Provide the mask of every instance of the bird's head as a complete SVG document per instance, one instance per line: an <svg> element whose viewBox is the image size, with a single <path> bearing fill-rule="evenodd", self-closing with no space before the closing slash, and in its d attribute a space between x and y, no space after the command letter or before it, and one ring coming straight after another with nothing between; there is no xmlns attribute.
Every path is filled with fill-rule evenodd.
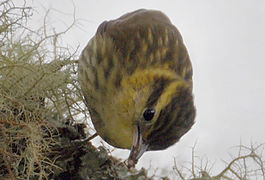
<svg viewBox="0 0 265 180"><path fill-rule="evenodd" d="M128 78L124 78L121 84L121 91L114 97L114 107L120 110L117 113L119 114L114 117L121 118L121 123L129 123L128 127L130 128L129 132L131 132L131 140L129 144L131 151L129 159L129 166L133 166L145 151L152 150L162 150L174 144L190 129L194 122L195 110L193 102L192 89L191 84L185 81L175 73L168 69L154 68L156 69L152 69L141 70L137 70ZM127 143L126 140L121 142Z"/></svg>

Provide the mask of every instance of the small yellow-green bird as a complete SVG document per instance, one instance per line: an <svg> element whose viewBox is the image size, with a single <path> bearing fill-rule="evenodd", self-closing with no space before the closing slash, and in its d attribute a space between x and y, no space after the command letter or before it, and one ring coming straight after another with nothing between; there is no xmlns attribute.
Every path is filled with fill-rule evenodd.
<svg viewBox="0 0 265 180"><path fill-rule="evenodd" d="M195 110L192 92L192 67L187 50L184 44L180 33L170 21L168 17L160 11L140 9L136 11L126 14L117 19L103 22L99 27L95 35L89 42L83 51L79 61L79 79L81 88L93 123L98 135L108 143L115 147L131 150L128 162L129 167L134 166L145 151L156 150L163 150L177 142L194 124Z"/></svg>

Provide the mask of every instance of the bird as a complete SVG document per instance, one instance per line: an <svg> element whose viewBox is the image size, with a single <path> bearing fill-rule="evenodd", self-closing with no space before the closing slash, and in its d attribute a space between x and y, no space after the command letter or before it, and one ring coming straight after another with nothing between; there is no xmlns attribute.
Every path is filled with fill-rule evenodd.
<svg viewBox="0 0 265 180"><path fill-rule="evenodd" d="M193 74L192 66L186 46L184 44L181 34L164 13L158 10L139 9L135 11L127 13L116 19L102 22L99 26L94 36L90 39L88 43L81 53L78 64L78 77L82 93L92 121L97 134L105 141L116 148L129 149L130 153L128 159L127 164L129 168L134 167L144 152L149 151L164 150L179 141L181 137L189 131L194 124L196 111L194 103L192 78Z"/></svg>

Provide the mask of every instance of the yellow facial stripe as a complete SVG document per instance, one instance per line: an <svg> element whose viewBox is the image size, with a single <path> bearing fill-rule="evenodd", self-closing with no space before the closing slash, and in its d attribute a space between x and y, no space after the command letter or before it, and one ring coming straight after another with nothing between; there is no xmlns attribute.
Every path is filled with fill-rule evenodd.
<svg viewBox="0 0 265 180"><path fill-rule="evenodd" d="M178 94L178 87L183 87L187 86L187 83L183 81L180 79L178 80L177 80L173 82L165 89L163 94L160 97L157 103L156 108L157 109L163 109L163 107L167 106L171 101L173 97L177 96Z"/></svg>
<svg viewBox="0 0 265 180"><path fill-rule="evenodd" d="M175 80L170 82L170 83L163 91L156 103L155 107L154 107L156 110L157 111L153 120L153 124L147 131L145 135L146 138L154 129L158 129L165 124L164 123L164 122L159 119L160 112L172 102L172 99L174 99L174 97L178 96L179 90L180 88L187 87L187 83L184 81L180 79ZM169 127L170 125L170 124L174 122L175 119L171 119L171 122L168 123ZM162 130L158 133L162 133L167 130L166 128ZM167 112L173 114L176 112ZM157 126L154 126L155 125Z"/></svg>

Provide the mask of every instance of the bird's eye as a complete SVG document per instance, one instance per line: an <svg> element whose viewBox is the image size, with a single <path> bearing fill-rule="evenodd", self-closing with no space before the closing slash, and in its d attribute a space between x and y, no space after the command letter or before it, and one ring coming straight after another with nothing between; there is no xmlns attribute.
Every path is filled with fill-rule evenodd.
<svg viewBox="0 0 265 180"><path fill-rule="evenodd" d="M155 109L146 109L144 113L143 114L144 119L147 121L153 120L151 119L154 117L155 113Z"/></svg>

